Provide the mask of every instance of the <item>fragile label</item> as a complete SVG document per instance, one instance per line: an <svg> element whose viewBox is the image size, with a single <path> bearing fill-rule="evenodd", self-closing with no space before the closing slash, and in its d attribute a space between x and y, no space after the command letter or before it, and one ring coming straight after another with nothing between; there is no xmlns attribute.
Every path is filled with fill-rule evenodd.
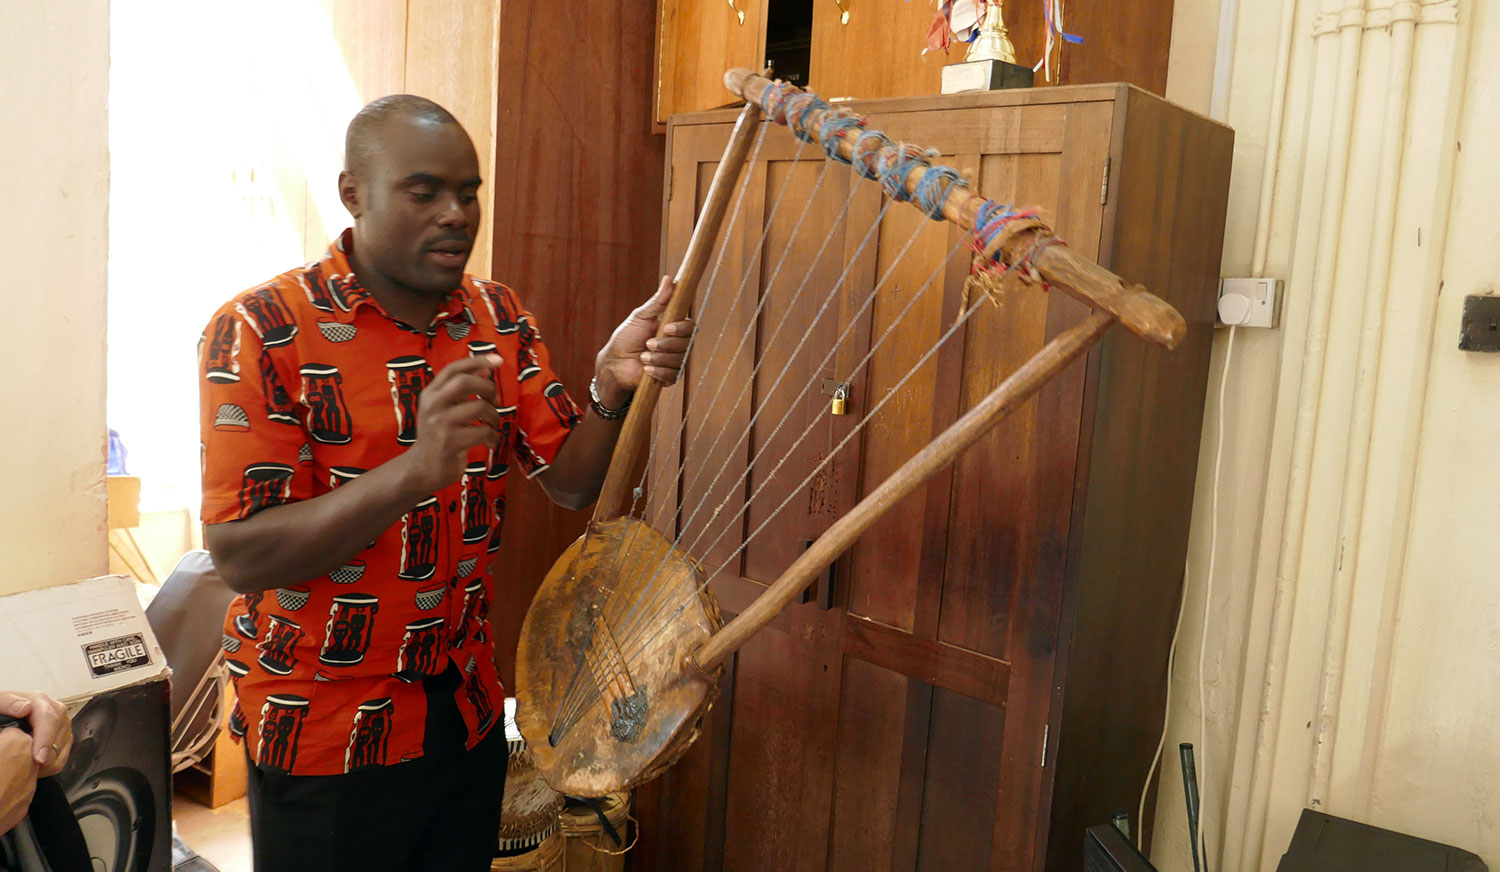
<svg viewBox="0 0 1500 872"><path fill-rule="evenodd" d="M92 677L97 678L111 675L148 665L151 661L142 634L137 633L106 640L90 643L83 647Z"/></svg>

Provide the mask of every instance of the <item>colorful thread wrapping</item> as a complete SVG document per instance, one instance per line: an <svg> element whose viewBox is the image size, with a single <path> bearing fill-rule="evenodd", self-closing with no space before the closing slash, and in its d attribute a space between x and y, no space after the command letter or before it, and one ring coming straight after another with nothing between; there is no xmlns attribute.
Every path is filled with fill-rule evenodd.
<svg viewBox="0 0 1500 872"><path fill-rule="evenodd" d="M1043 290L1047 290L1049 286L1042 278L1034 266L1034 259L1048 248L1054 245L1065 245L1064 241L1052 235L1039 235L1025 253L1017 261L1014 267L1022 269L1030 279L1040 284Z"/></svg>
<svg viewBox="0 0 1500 872"><path fill-rule="evenodd" d="M930 166L916 185L914 196L916 203L929 218L936 221L943 220L943 208L952 190L956 187L967 187L968 183L955 168L944 166Z"/></svg>
<svg viewBox="0 0 1500 872"><path fill-rule="evenodd" d="M809 112L821 109L826 110L832 107L812 92L804 91L794 95L786 100L784 113L787 127L800 139L806 142L813 142L815 138L804 122Z"/></svg>
<svg viewBox="0 0 1500 872"><path fill-rule="evenodd" d="M1013 206L999 204L987 199L979 208L974 224L973 237L973 246L980 255L984 255L1009 226L1018 221L1027 221L1039 227L1039 214L1035 209L1017 210ZM1049 247L1065 243L1062 239L1048 233L1038 235L1024 254L1008 265L1003 262L1000 251L995 251L986 264L976 263L976 270L1002 276L1014 269L1021 270L1027 278L1046 286L1034 268L1034 260ZM1016 232L1023 232L1028 228L1022 227Z"/></svg>
<svg viewBox="0 0 1500 872"><path fill-rule="evenodd" d="M954 187L967 187L967 181L952 167L931 165L938 152L906 143L896 143L881 131L867 128L867 118L847 109L836 109L810 91L803 91L784 81L776 81L765 93L763 104L767 117L784 125L805 142L818 142L830 158L852 166L858 175L878 182L886 194L898 202L914 202L931 220L942 220L945 204ZM1014 206L986 199L979 207L974 223L972 245L982 256L1014 221L1039 222L1039 213L1034 209L1017 210ZM1034 260L1050 246L1066 243L1058 237L1044 233L1038 235L1024 254L1011 264L1005 264L998 251L975 266L975 271L1002 278L1014 269L1022 270L1029 279L1045 286L1034 267ZM825 110L815 137L805 122L810 111ZM859 130L850 159L843 156L840 148L851 130ZM911 173L920 166L927 169L910 195L905 188Z"/></svg>
<svg viewBox="0 0 1500 872"><path fill-rule="evenodd" d="M787 125L785 110L789 92L795 87L784 81L776 81L766 92L763 102L766 115L777 123Z"/></svg>
<svg viewBox="0 0 1500 872"><path fill-rule="evenodd" d="M875 161L878 180L886 194L897 202L909 202L913 197L906 191L906 183L910 173L920 166L929 168L931 159L938 153L934 150L926 150L906 142L883 150L876 155Z"/></svg>
<svg viewBox="0 0 1500 872"><path fill-rule="evenodd" d="M819 137L822 147L829 158L844 164L852 164L851 160L842 155L841 145L849 130L858 129L863 130L867 119L848 110L840 109L830 111L826 113L819 127Z"/></svg>
<svg viewBox="0 0 1500 872"><path fill-rule="evenodd" d="M1038 218L1037 210L1018 210L1008 204L1003 205L987 199L980 207L976 216L973 233L975 238L974 248L981 253L985 252L1005 228L1014 220Z"/></svg>
<svg viewBox="0 0 1500 872"><path fill-rule="evenodd" d="M875 161L884 148L896 146L884 133L878 130L865 129L855 140L853 164L856 172L865 179L878 180L879 176Z"/></svg>

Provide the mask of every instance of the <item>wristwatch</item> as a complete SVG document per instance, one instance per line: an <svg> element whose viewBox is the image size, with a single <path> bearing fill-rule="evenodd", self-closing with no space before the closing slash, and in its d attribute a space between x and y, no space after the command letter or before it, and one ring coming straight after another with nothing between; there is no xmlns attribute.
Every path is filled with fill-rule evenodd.
<svg viewBox="0 0 1500 872"><path fill-rule="evenodd" d="M591 381L589 387L592 408L596 415L605 420L620 420L626 417L633 398L627 398L623 406L617 409L610 409L604 406L597 391L597 375Z"/></svg>

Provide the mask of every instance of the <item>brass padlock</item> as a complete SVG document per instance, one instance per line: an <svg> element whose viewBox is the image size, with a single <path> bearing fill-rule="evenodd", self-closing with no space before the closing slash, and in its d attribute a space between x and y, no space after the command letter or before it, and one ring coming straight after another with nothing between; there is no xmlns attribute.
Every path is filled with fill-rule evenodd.
<svg viewBox="0 0 1500 872"><path fill-rule="evenodd" d="M832 415L843 415L847 414L847 396L845 387L841 386L834 393L831 406Z"/></svg>

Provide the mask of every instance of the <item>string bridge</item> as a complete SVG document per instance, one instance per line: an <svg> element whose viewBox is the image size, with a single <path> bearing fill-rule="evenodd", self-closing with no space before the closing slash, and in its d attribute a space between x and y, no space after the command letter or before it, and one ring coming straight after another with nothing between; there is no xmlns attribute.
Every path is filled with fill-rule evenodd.
<svg viewBox="0 0 1500 872"><path fill-rule="evenodd" d="M645 692L637 686L630 671L627 660L611 627L602 614L597 616L586 655L595 683L603 693L610 697L610 731L612 736L621 742L636 742L642 734L650 707Z"/></svg>

